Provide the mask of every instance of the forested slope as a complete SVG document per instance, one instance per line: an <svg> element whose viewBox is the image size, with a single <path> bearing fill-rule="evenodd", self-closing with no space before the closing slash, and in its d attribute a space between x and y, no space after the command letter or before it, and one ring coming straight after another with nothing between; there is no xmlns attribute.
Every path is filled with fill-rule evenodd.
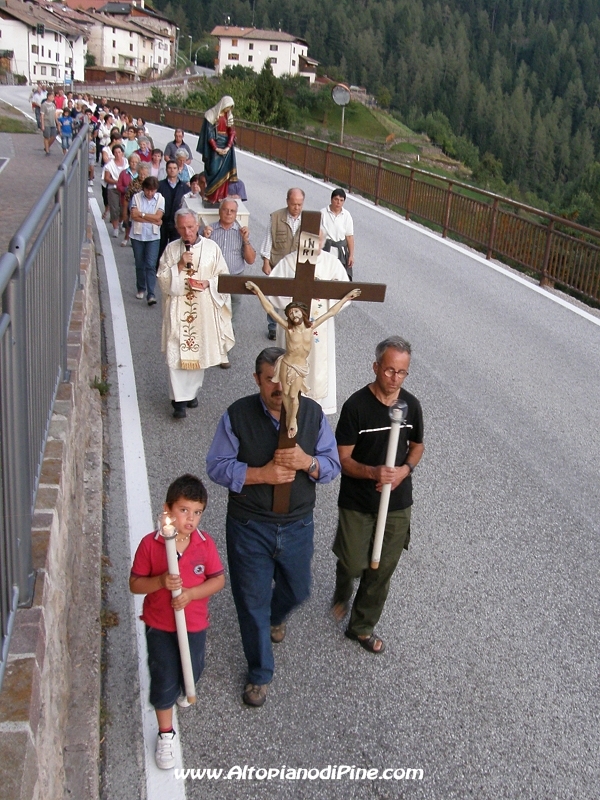
<svg viewBox="0 0 600 800"><path fill-rule="evenodd" d="M573 214L587 224L600 224L600 163L600 71L600 3L587 0L340 0L258 0L254 4L237 0L155 0L155 5L173 15L196 39L229 16L233 25L252 25L264 28L279 28L308 39L309 53L338 78L366 86L410 126L419 126L430 112L444 113L454 134L472 142L481 156L489 152L502 163L495 165L505 181L536 193L553 207Z"/></svg>

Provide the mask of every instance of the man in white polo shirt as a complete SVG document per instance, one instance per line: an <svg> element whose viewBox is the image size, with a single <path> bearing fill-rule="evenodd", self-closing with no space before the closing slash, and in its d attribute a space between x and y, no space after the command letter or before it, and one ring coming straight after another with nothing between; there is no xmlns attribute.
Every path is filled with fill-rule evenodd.
<svg viewBox="0 0 600 800"><path fill-rule="evenodd" d="M323 249L327 252L331 252L341 261L347 272L349 279L353 280L352 271L354 260L354 236L353 221L351 215L344 207L346 196L344 189L338 188L332 192L330 206L321 209L321 226L325 231L327 237Z"/></svg>

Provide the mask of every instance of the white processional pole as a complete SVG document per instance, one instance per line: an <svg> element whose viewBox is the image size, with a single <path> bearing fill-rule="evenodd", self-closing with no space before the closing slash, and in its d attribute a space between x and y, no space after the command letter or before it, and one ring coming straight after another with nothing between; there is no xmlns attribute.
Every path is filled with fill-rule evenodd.
<svg viewBox="0 0 600 800"><path fill-rule="evenodd" d="M391 490L391 483L386 483L382 487L371 560L371 569L378 569L380 560ZM406 417L408 407L404 400L395 402L390 408L391 429L389 435L385 466L393 468L395 464L400 430Z"/></svg>
<svg viewBox="0 0 600 800"><path fill-rule="evenodd" d="M186 622L184 609L175 610L176 627L187 701L191 704L196 703L196 695ZM180 575L179 570L176 543L176 537L177 533L168 516L163 519L161 514L159 518L159 529L165 541L169 575ZM171 590L173 599L183 593L181 589Z"/></svg>

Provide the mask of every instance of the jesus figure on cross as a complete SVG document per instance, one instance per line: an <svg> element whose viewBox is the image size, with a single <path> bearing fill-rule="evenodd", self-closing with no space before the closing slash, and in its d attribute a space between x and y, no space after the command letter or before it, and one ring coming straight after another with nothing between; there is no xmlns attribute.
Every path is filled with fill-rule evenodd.
<svg viewBox="0 0 600 800"><path fill-rule="evenodd" d="M340 311L345 303L360 296L361 288L355 288L348 293L325 313L310 322L308 308L304 303L292 301L285 308L285 320L279 315L272 304L254 282L248 280L244 286L257 295L264 309L285 330L286 352L276 361L272 382L282 384L282 401L285 409L288 437L293 439L297 432L297 416L299 408L299 392L309 393L310 389L304 381L309 372L308 361L313 342L312 328L314 324L321 325Z"/></svg>

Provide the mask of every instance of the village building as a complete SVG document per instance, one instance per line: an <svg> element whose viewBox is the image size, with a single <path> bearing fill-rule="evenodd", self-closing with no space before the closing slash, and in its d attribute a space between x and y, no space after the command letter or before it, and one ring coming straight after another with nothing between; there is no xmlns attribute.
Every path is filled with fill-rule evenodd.
<svg viewBox="0 0 600 800"><path fill-rule="evenodd" d="M218 55L215 65L217 75L221 75L225 68L239 65L250 68L257 72L261 71L265 62L270 61L274 76L279 77L285 75L302 75L312 83L315 79L318 62L308 57L308 43L303 39L284 32L229 26L217 26L210 33L219 39Z"/></svg>
<svg viewBox="0 0 600 800"><path fill-rule="evenodd" d="M104 80L107 73L111 73L115 80L135 81L144 78L153 78L160 74L169 66L171 44L168 36L155 33L152 29L131 20L98 12L85 12L91 24L88 51L95 63L86 70L86 80Z"/></svg>
<svg viewBox="0 0 600 800"><path fill-rule="evenodd" d="M32 85L39 81L66 84L76 81L83 81L88 31L86 25L68 18L48 3L26 2L22 0L0 0L0 65L5 73L15 80L23 79Z"/></svg>

